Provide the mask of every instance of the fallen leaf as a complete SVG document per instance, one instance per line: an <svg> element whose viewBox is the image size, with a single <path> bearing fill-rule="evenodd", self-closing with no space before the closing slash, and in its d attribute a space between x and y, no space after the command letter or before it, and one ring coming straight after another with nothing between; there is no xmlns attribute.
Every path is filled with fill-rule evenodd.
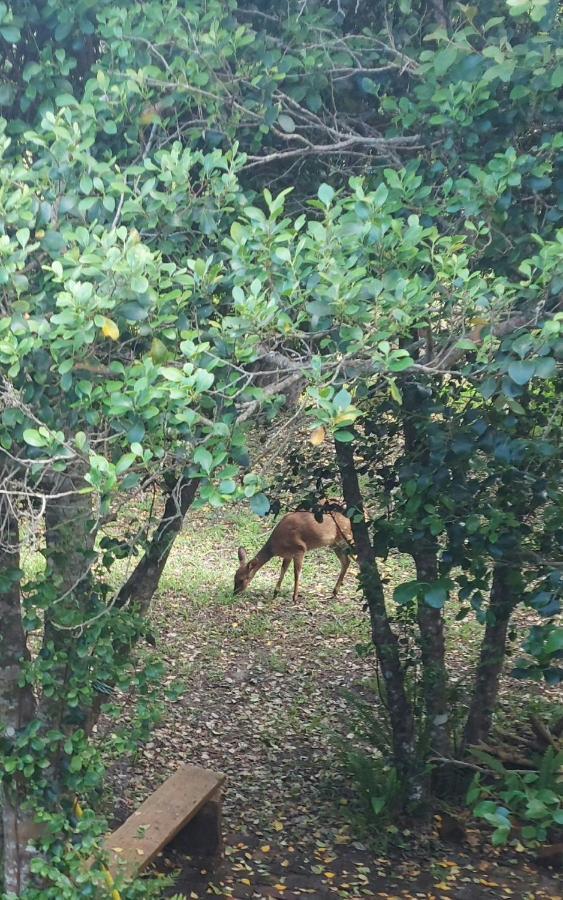
<svg viewBox="0 0 563 900"><path fill-rule="evenodd" d="M120 333L117 324L112 320L104 316L103 324L101 329L104 336L113 340L118 340Z"/></svg>
<svg viewBox="0 0 563 900"><path fill-rule="evenodd" d="M325 441L326 435L325 427L321 426L312 431L309 439L310 443L314 446L319 446Z"/></svg>

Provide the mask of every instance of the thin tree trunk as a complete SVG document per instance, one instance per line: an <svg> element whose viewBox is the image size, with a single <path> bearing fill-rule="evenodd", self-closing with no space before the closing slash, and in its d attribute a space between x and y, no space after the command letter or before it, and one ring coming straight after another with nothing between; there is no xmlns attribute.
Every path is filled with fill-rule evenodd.
<svg viewBox="0 0 563 900"><path fill-rule="evenodd" d="M153 535L144 555L118 593L116 605L122 607L131 602L137 605L142 615L147 614L175 540L181 530L185 516L195 498L200 480L180 477L171 491L166 501L162 517ZM100 716L104 698L100 693L96 698L89 712L86 727L87 732L91 733ZM121 643L114 645L114 653L124 655L130 652L132 646Z"/></svg>
<svg viewBox="0 0 563 900"><path fill-rule="evenodd" d="M78 609L86 617L90 601L91 575L90 571L93 559L93 550L97 528L92 508L91 494L80 492L89 485L84 481L82 471L60 475L54 486L53 493L59 493L65 496L50 498L47 504L45 517L47 573L59 596L56 604L52 606L52 615L45 620L43 647L47 651L51 642L56 650L73 641L73 632L64 627L70 614Z"/></svg>
<svg viewBox="0 0 563 900"><path fill-rule="evenodd" d="M405 690L404 672L401 665L397 639L391 628L385 604L384 592L366 522L363 517L363 503L353 456L352 444L335 441L336 455L342 483L343 493L347 508L358 511L360 515L352 517L352 529L359 568L361 585L368 606L373 641L379 658L384 679L392 732L394 761L406 793L407 807L414 811L421 807L426 795L427 787L417 755L415 722L412 707Z"/></svg>
<svg viewBox="0 0 563 900"><path fill-rule="evenodd" d="M444 0L431 0L431 6L434 12L434 16L437 23L443 28L447 30L449 25L448 16L445 10L444 4Z"/></svg>
<svg viewBox="0 0 563 900"><path fill-rule="evenodd" d="M505 658L508 628L511 616L518 600L514 585L515 571L499 563L494 567L486 625L477 668L469 711L464 732L463 747L465 748L487 738L490 732L498 695L500 679Z"/></svg>
<svg viewBox="0 0 563 900"><path fill-rule="evenodd" d="M431 750L443 756L449 756L451 752L451 744L448 725L450 716L448 693L448 676L445 661L445 642L442 610L431 607L419 600L417 616L421 642L422 674L426 721L431 743ZM437 562L435 549L413 553L418 581L432 582L437 580Z"/></svg>
<svg viewBox="0 0 563 900"><path fill-rule="evenodd" d="M7 743L32 721L35 711L35 700L30 686L20 687L18 683L22 674L22 662L30 659L21 617L19 541L18 525L5 495L0 495L0 732ZM0 794L3 842L4 891L19 896L30 883L30 864L34 854L31 843L37 832L33 817L24 805L24 787L17 779L10 781L6 780Z"/></svg>
<svg viewBox="0 0 563 900"><path fill-rule="evenodd" d="M423 676L423 688L426 722L432 750L443 756L451 756L451 743L448 725L450 714L448 695L448 674L446 664L443 610L428 606L425 602L418 601L417 617L420 635ZM407 384L404 391L405 417L403 425L405 452L422 467L429 468L429 450L426 435L422 427L417 427L417 417L423 420L419 425L425 426L429 418L428 412L423 408L412 384ZM419 547L415 547L410 551L416 565L417 580L428 583L436 582L438 575L438 568L436 540L429 534Z"/></svg>
<svg viewBox="0 0 563 900"><path fill-rule="evenodd" d="M146 614L158 585L174 542L181 530L184 518L195 498L200 480L180 477L166 500L163 514L144 555L118 593L117 606L123 606L130 601L138 604L142 614Z"/></svg>

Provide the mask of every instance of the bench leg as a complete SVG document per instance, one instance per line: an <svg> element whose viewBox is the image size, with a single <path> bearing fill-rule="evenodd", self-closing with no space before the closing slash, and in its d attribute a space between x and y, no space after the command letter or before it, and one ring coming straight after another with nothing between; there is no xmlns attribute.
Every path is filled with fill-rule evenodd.
<svg viewBox="0 0 563 900"><path fill-rule="evenodd" d="M175 837L169 846L174 850L187 855L204 858L208 860L219 861L223 854L222 815L222 803L221 790L219 789L194 817Z"/></svg>

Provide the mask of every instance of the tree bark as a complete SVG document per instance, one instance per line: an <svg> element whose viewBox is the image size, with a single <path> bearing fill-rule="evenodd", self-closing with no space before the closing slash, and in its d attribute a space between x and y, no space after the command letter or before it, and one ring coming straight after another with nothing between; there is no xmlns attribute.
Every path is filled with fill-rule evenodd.
<svg viewBox="0 0 563 900"><path fill-rule="evenodd" d="M146 616L155 593L174 542L181 530L185 516L195 498L200 480L180 477L176 482L166 501L162 517L143 556L117 595L116 606L122 607L131 602L137 605L141 614ZM100 693L89 711L86 726L87 734L91 733L100 716L104 698ZM114 653L124 655L130 652L132 646L117 642L114 646Z"/></svg>
<svg viewBox="0 0 563 900"><path fill-rule="evenodd" d="M352 444L335 441L336 456L340 473L344 497L348 511L353 510L359 514L352 517L352 529L360 574L360 581L369 612L373 642L376 648L385 684L392 734L394 762L406 795L406 807L412 811L420 810L426 796L427 786L417 754L415 724L412 706L406 694L404 674L400 659L397 639L391 628L386 608L383 588L363 511L363 501L354 462Z"/></svg>
<svg viewBox="0 0 563 900"><path fill-rule="evenodd" d="M511 616L518 600L513 580L517 573L498 562L493 571L492 583L484 637L482 642L469 711L464 732L463 749L486 739L490 732L498 695L500 678L505 658L508 628Z"/></svg>
<svg viewBox="0 0 563 900"><path fill-rule="evenodd" d="M447 30L449 25L448 15L447 14L444 7L444 0L431 0L431 6L434 12L434 17L438 25Z"/></svg>
<svg viewBox="0 0 563 900"><path fill-rule="evenodd" d="M0 736L8 746L19 730L24 729L33 719L35 712L35 700L30 686L19 687L19 683L22 672L22 663L30 659L21 617L19 541L18 525L5 495L0 496ZM34 854L31 842L37 834L33 816L24 806L25 794L24 787L18 779L5 779L0 795L3 842L4 891L19 896L30 883L30 864Z"/></svg>
<svg viewBox="0 0 563 900"><path fill-rule="evenodd" d="M120 590L117 599L117 606L123 606L131 600L138 605L143 616L147 612L175 540L181 530L184 518L195 498L200 480L180 477L167 498L163 514L144 555Z"/></svg>
<svg viewBox="0 0 563 900"><path fill-rule="evenodd" d="M418 601L417 616L420 635L423 678L423 688L426 722L432 750L442 756L451 756L451 743L448 725L450 712L448 697L448 674L446 665L443 611L429 606L422 601ZM422 406L413 384L406 384L404 392L405 416L403 424L404 447L407 457L411 457L413 462L417 459L422 468L429 469L429 449L426 434L417 422L417 417L421 417L423 428L429 420L428 411ZM415 563L417 580L428 583L436 582L438 575L437 547L435 539L428 533L420 546L413 546L410 552Z"/></svg>
<svg viewBox="0 0 563 900"><path fill-rule="evenodd" d="M51 642L56 650L73 640L73 632L56 626L65 624L68 612L79 608L87 616L88 611L91 583L90 571L93 559L93 549L98 525L94 520L90 493L80 493L88 484L84 481L82 472L78 471L58 476L52 492L66 495L50 498L47 504L45 516L46 540L47 575L59 594L56 604L51 604L51 615L46 615L44 631L43 646L47 651Z"/></svg>
<svg viewBox="0 0 563 900"><path fill-rule="evenodd" d="M451 752L451 743L448 725L450 714L448 695L448 676L445 660L445 642L442 610L433 608L422 601L418 602L417 617L421 642L422 674L426 721L432 751L442 756L449 756ZM436 551L431 549L426 552L422 551L413 553L418 581L433 582L438 579Z"/></svg>

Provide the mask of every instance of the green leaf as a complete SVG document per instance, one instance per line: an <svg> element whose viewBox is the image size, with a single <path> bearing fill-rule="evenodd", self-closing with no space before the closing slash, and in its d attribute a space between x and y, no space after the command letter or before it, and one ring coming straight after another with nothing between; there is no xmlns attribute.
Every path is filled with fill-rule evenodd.
<svg viewBox="0 0 563 900"><path fill-rule="evenodd" d="M390 371L397 372L403 371L411 367L415 363L410 356L396 357L390 356L387 362L387 365Z"/></svg>
<svg viewBox="0 0 563 900"><path fill-rule="evenodd" d="M389 192L388 186L382 182L377 188L373 196L373 200L374 204L378 207L382 207L388 198Z"/></svg>
<svg viewBox="0 0 563 900"><path fill-rule="evenodd" d="M160 373L162 377L171 382L179 382L184 380L184 375L182 371L172 366L165 366L160 368Z"/></svg>
<svg viewBox="0 0 563 900"><path fill-rule="evenodd" d="M47 442L46 438L42 435L35 429L25 429L23 433L23 438L25 442L30 446L38 448L46 446Z"/></svg>
<svg viewBox="0 0 563 900"><path fill-rule="evenodd" d="M548 356L537 359L535 365L535 376L545 379L549 378L557 371L557 364L554 357Z"/></svg>
<svg viewBox="0 0 563 900"><path fill-rule="evenodd" d="M55 102L58 107L71 106L78 106L78 102L72 94L67 93L63 93L55 96Z"/></svg>
<svg viewBox="0 0 563 900"><path fill-rule="evenodd" d="M144 423L140 422L135 424L128 430L127 434L127 438L130 443L141 443L145 435L145 428Z"/></svg>
<svg viewBox="0 0 563 900"><path fill-rule="evenodd" d="M434 55L433 62L434 70L437 76L443 75L451 66L455 61L457 57L457 49L451 45L440 50Z"/></svg>
<svg viewBox="0 0 563 900"><path fill-rule="evenodd" d="M389 384L390 392L391 396L395 402L399 405L403 405L403 396L394 379L389 379Z"/></svg>
<svg viewBox="0 0 563 900"><path fill-rule="evenodd" d="M122 455L116 464L115 469L117 474L119 475L126 471L134 462L136 457L134 453L127 453Z"/></svg>
<svg viewBox="0 0 563 900"><path fill-rule="evenodd" d="M552 73L550 83L553 88L557 90L563 86L563 64L559 64Z"/></svg>
<svg viewBox="0 0 563 900"><path fill-rule="evenodd" d="M342 388L333 398L333 404L337 411L341 411L347 409L351 405L352 401L352 396L346 389Z"/></svg>
<svg viewBox="0 0 563 900"><path fill-rule="evenodd" d="M16 237L21 246L24 247L26 246L29 240L30 235L30 231L28 227L24 227L19 229L16 233Z"/></svg>
<svg viewBox="0 0 563 900"><path fill-rule="evenodd" d="M511 825L502 825L497 827L492 835L491 842L493 846L502 846L506 844L511 830Z"/></svg>
<svg viewBox="0 0 563 900"><path fill-rule="evenodd" d="M163 341L156 337L151 342L150 356L154 363L158 364L164 361L168 358L168 351L166 346Z"/></svg>
<svg viewBox="0 0 563 900"><path fill-rule="evenodd" d="M65 246L65 242L61 233L51 228L46 234L42 241L42 246L49 251L54 252L61 251Z"/></svg>
<svg viewBox="0 0 563 900"><path fill-rule="evenodd" d="M423 596L425 604L436 609L440 609L444 606L448 596L448 586L443 582L437 581L424 587Z"/></svg>
<svg viewBox="0 0 563 900"><path fill-rule="evenodd" d="M6 105L10 105L13 101L15 95L15 91L13 85L6 83L0 83L0 106Z"/></svg>
<svg viewBox="0 0 563 900"><path fill-rule="evenodd" d="M329 185L323 182L318 189L317 194L319 199L324 205L328 207L331 203L335 195L334 189Z"/></svg>
<svg viewBox="0 0 563 900"><path fill-rule="evenodd" d="M204 447L199 445L194 452L193 456L193 460L196 465L200 466L206 474L209 474L212 468L213 462L213 455Z"/></svg>
<svg viewBox="0 0 563 900"><path fill-rule="evenodd" d="M399 585L394 589L393 596L394 602L400 605L408 603L414 599L417 595L419 590L423 584L417 580L413 580L411 581L405 582Z"/></svg>
<svg viewBox="0 0 563 900"><path fill-rule="evenodd" d="M70 759L69 766L69 770L74 773L80 772L83 767L83 761L81 755L75 755Z"/></svg>
<svg viewBox="0 0 563 900"><path fill-rule="evenodd" d="M250 497L250 507L255 514L259 516L265 516L268 512L270 508L270 501L263 492Z"/></svg>
<svg viewBox="0 0 563 900"><path fill-rule="evenodd" d="M291 133L295 132L296 128L296 124L292 117L287 114L283 113L278 116L278 123L280 127L283 131L287 133Z"/></svg>
<svg viewBox="0 0 563 900"><path fill-rule="evenodd" d="M211 388L215 379L213 373L205 369L199 369L196 371L195 378L196 378L195 387L199 393L203 393Z"/></svg>
<svg viewBox="0 0 563 900"><path fill-rule="evenodd" d="M513 381L520 385L526 384L533 376L535 372L536 366L535 360L519 360L511 363L508 367L508 374Z"/></svg>
<svg viewBox="0 0 563 900"><path fill-rule="evenodd" d="M148 317L149 311L144 307L132 301L119 306L117 313L128 321L143 321Z"/></svg>
<svg viewBox="0 0 563 900"><path fill-rule="evenodd" d="M21 36L20 29L13 25L7 25L0 28L0 35L5 39L7 43L14 44L18 42Z"/></svg>
<svg viewBox="0 0 563 900"><path fill-rule="evenodd" d="M553 654L563 650L563 627L553 627L545 643L544 648L545 653L549 654Z"/></svg>
<svg viewBox="0 0 563 900"><path fill-rule="evenodd" d="M149 283L146 277L141 275L135 275L131 280L131 287L134 292L140 294L144 294L147 290L149 286Z"/></svg>

